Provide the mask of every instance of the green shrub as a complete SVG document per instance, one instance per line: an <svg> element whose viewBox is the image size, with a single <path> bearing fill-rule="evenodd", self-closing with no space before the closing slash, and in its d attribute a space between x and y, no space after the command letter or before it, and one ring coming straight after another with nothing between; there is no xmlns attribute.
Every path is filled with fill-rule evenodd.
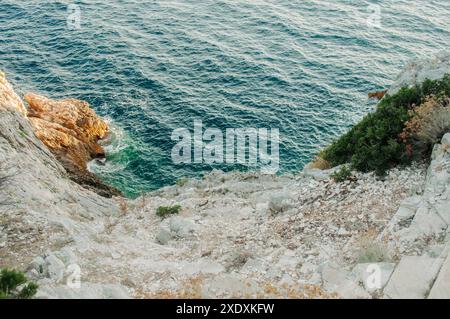
<svg viewBox="0 0 450 319"><path fill-rule="evenodd" d="M177 214L180 212L181 208L181 206L179 205L176 205L172 206L162 206L158 207L157 212L156 210L156 215L160 217L164 218L170 215Z"/></svg>
<svg viewBox="0 0 450 319"><path fill-rule="evenodd" d="M348 167L344 165L342 168L330 175L336 182L343 182L349 179L352 175L351 171Z"/></svg>
<svg viewBox="0 0 450 319"><path fill-rule="evenodd" d="M38 286L32 282L27 284L27 279L23 273L15 270L2 269L0 273L0 299L27 299L31 298L36 294ZM21 290L18 286L22 286Z"/></svg>
<svg viewBox="0 0 450 319"><path fill-rule="evenodd" d="M375 171L378 175L382 175L389 169L400 164L407 164L411 162L411 158L406 151L406 145L398 138L410 116L408 111L417 105L421 104L428 95L445 96L450 96L450 75L446 75L442 80L427 80L421 85L403 88L397 93L392 96L387 95L380 101L375 112L369 114L345 134L321 152L320 156L334 167L341 164L350 163L353 168L364 172Z"/></svg>

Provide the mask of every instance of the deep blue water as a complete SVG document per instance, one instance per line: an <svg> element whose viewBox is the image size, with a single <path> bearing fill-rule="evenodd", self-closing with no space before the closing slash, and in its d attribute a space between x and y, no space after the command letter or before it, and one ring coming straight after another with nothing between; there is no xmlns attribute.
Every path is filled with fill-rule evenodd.
<svg viewBox="0 0 450 319"><path fill-rule="evenodd" d="M181 127L193 128L193 120L198 117L207 127L276 127L281 131L280 172L298 171L310 160L315 152L351 126L375 106L373 102L367 100L367 92L388 87L408 59L428 55L448 47L450 40L450 4L448 0L426 1L363 1L335 0L303 1L287 0L267 1L209 0L139 1L135 0L85 1L24 1L0 0L0 68L6 72L19 93L36 91L54 98L71 97L87 100L98 113L111 121L115 134L111 145L107 147L109 160L106 166L92 168L103 178L131 195L172 183L182 176L197 176L214 167L206 165L173 165L170 155L174 142L169 138L173 129ZM78 4L81 11L80 29L71 30L67 25L67 5ZM381 28L367 26L370 4L378 4L381 11ZM220 169L231 170L243 167L216 165Z"/></svg>

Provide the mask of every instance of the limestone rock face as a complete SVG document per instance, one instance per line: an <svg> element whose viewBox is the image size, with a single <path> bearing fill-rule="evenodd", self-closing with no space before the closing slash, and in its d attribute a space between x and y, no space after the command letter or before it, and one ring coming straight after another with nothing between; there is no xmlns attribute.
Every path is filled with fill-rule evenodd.
<svg viewBox="0 0 450 319"><path fill-rule="evenodd" d="M104 227L101 217L119 214L119 207L114 199L99 196L98 184L93 187L82 187L68 178L67 171L56 157L37 137L29 120L19 108L23 105L11 86L7 83L2 74L0 89L0 135L0 268L11 267L23 269L37 256L43 255L47 250L58 251L68 243L79 243L85 246L91 245L87 239L88 233L95 234ZM61 272L57 267L62 265L54 259L50 268L54 277L59 278Z"/></svg>
<svg viewBox="0 0 450 319"><path fill-rule="evenodd" d="M11 85L6 79L4 72L0 71L0 109L14 110L19 112L26 117L27 111L20 97L16 94Z"/></svg>
<svg viewBox="0 0 450 319"><path fill-rule="evenodd" d="M438 258L432 258L425 256L404 256L397 267L384 291L385 295L394 299L421 299L426 298L427 294L431 288L442 263L442 260Z"/></svg>
<svg viewBox="0 0 450 319"><path fill-rule="evenodd" d="M434 284L432 289L431 290L429 295L428 298L433 299L446 299L450 298L450 254L446 259Z"/></svg>
<svg viewBox="0 0 450 319"><path fill-rule="evenodd" d="M85 171L87 162L94 158L104 156L104 150L97 142L108 134L108 127L106 123L96 115L87 102L74 99L53 100L33 93L27 93L24 98L29 105L29 109L28 116L38 138L60 159L68 165L73 165L80 170Z"/></svg>
<svg viewBox="0 0 450 319"><path fill-rule="evenodd" d="M387 93L392 95L399 91L402 86L410 86L424 82L427 79L434 80L443 78L445 74L450 74L450 53L446 50L436 54L435 56L421 59L417 59L408 63L397 77Z"/></svg>

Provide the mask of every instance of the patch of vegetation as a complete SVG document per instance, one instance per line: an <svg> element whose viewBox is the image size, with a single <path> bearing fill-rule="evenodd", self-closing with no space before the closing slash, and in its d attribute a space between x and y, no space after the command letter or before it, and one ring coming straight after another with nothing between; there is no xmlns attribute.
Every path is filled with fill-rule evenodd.
<svg viewBox="0 0 450 319"><path fill-rule="evenodd" d="M406 145L406 150L409 155L416 157L427 156L431 153L433 146L441 140L445 133L450 132L450 97L441 97L429 96L422 104L409 111L410 118L400 136L402 140Z"/></svg>
<svg viewBox="0 0 450 319"><path fill-rule="evenodd" d="M180 186L181 187L185 185L187 185L185 184L189 181L188 179L183 177L184 178L181 178L176 181L176 185Z"/></svg>
<svg viewBox="0 0 450 319"><path fill-rule="evenodd" d="M363 172L375 171L379 175L383 175L389 169L397 165L408 164L413 160L406 148L406 144L401 140L400 135L405 128L405 124L411 117L410 111L416 106L421 104L431 95L441 98L450 95L450 75L446 75L442 80L426 80L422 84L403 88L397 93L391 96L387 95L380 101L375 112L369 114L345 134L321 152L319 156L330 163L332 167L343 164L350 163L353 168Z"/></svg>
<svg viewBox="0 0 450 319"><path fill-rule="evenodd" d="M331 173L331 177L337 182L340 183L350 179L350 178L352 175L351 170L345 165L337 171L332 174Z"/></svg>
<svg viewBox="0 0 450 319"><path fill-rule="evenodd" d="M369 243L363 246L358 253L358 263L372 263L390 261L390 260L389 256L385 247L380 244L376 243Z"/></svg>
<svg viewBox="0 0 450 319"><path fill-rule="evenodd" d="M29 299L33 297L36 293L38 288L38 284L31 282L27 284L27 279L23 273L19 271L6 269L2 269L0 272L0 299Z"/></svg>
<svg viewBox="0 0 450 319"><path fill-rule="evenodd" d="M157 212L156 210L156 215L162 218L164 218L170 215L179 214L181 207L180 205L176 205L172 206L162 206L158 207Z"/></svg>

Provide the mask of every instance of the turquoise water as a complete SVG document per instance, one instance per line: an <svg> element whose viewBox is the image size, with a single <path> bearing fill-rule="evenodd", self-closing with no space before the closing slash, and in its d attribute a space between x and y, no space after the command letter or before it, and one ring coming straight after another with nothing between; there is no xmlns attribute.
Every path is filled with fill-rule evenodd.
<svg viewBox="0 0 450 319"><path fill-rule="evenodd" d="M228 127L272 127L280 129L280 172L298 171L310 160L315 152L351 126L375 106L373 102L367 100L367 92L386 88L409 59L428 55L448 47L450 40L450 1L294 1L290 0L266 1L195 1L191 0L157 1L22 1L0 0L0 68L6 72L19 92L36 91L55 98L71 96L88 101L96 111L110 121L114 132L107 147L109 160L105 166L93 165L92 169L107 181L117 186L131 196L172 183L182 176L198 176L214 168L229 170L246 168L232 165L173 165L170 152L174 144L170 137L174 128L185 127L193 130L193 119L202 119L204 126L224 129ZM80 29L69 29L67 23L69 2L79 5L81 15ZM378 4L381 12L379 27L368 27L367 20L373 8L369 4Z"/></svg>

